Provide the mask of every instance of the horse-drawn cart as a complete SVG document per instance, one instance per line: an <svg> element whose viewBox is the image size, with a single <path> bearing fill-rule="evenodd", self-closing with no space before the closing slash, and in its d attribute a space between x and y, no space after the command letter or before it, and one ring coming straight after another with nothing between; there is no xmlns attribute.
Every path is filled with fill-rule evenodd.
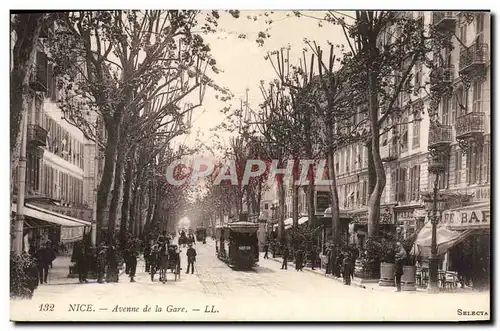
<svg viewBox="0 0 500 331"><path fill-rule="evenodd" d="M156 251L151 253L156 255L152 264L150 274L151 272L151 281L154 281L154 277L157 270L159 274L159 281L165 283L167 280L167 271L170 270L174 275L174 280L180 279L180 253L179 249L177 245L165 245L167 246L160 247Z"/></svg>

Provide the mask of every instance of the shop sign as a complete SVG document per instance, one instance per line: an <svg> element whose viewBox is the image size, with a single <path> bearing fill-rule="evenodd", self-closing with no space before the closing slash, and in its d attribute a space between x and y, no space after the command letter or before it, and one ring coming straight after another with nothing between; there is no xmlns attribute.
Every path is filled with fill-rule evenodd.
<svg viewBox="0 0 500 331"><path fill-rule="evenodd" d="M93 213L91 209L78 208L72 207L60 206L40 204L36 204L40 207L51 211L57 213L78 219L91 222L92 220L92 215Z"/></svg>
<svg viewBox="0 0 500 331"><path fill-rule="evenodd" d="M443 212L440 223L447 226L452 227L469 228L489 226L490 224L490 210L483 209L479 210L455 211Z"/></svg>
<svg viewBox="0 0 500 331"><path fill-rule="evenodd" d="M414 212L409 210L407 211L400 211L396 212L396 218L398 222L402 222L412 220L414 220Z"/></svg>
<svg viewBox="0 0 500 331"><path fill-rule="evenodd" d="M427 215L427 211L424 209L415 209L413 212L413 217L416 218L425 218Z"/></svg>
<svg viewBox="0 0 500 331"><path fill-rule="evenodd" d="M337 186L345 185L359 182L359 175L351 175L351 176L340 178L338 178L336 182Z"/></svg>

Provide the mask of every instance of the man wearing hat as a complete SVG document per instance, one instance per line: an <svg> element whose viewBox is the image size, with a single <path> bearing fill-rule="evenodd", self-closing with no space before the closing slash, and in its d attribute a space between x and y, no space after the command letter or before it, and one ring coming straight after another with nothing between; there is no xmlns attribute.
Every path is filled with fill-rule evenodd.
<svg viewBox="0 0 500 331"><path fill-rule="evenodd" d="M187 255L188 263L187 269L186 273L189 273L190 267L191 265L191 272L193 275L194 271L194 263L196 260L196 251L193 247L192 244L189 244L189 247L186 254Z"/></svg>

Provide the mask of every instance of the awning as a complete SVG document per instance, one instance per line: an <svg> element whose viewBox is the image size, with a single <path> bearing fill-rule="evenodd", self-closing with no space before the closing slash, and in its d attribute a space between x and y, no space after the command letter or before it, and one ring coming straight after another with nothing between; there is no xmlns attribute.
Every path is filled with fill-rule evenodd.
<svg viewBox="0 0 500 331"><path fill-rule="evenodd" d="M323 217L327 218L331 218L332 216L331 207L327 207L329 208L325 209ZM350 218L346 210L340 210L340 218Z"/></svg>
<svg viewBox="0 0 500 331"><path fill-rule="evenodd" d="M436 232L437 254L440 255L445 254L447 250L465 240L471 233L475 231L474 229L463 231L454 231L449 229L443 226L439 226ZM423 257L429 257L431 254L432 232L432 226L428 221L423 228L419 231L413 250L412 248L413 253L419 254Z"/></svg>
<svg viewBox="0 0 500 331"><path fill-rule="evenodd" d="M308 222L308 217L303 217L299 219L298 222L299 225L303 224L307 222Z"/></svg>
<svg viewBox="0 0 500 331"><path fill-rule="evenodd" d="M75 227L90 226L91 224L90 222L78 219L51 211L29 204L25 204L24 211L25 216L31 217L37 219L47 222L59 225L65 227ZM12 212L16 213L17 209L17 205L12 203Z"/></svg>

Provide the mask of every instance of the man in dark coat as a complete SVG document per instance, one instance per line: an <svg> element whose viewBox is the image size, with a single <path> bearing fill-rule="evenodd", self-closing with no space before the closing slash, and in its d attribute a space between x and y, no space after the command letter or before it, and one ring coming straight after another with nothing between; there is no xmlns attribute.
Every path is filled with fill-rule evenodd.
<svg viewBox="0 0 500 331"><path fill-rule="evenodd" d="M98 276L98 283L104 283L104 281L106 265L107 256L106 251L106 247L101 243L98 248L97 252L97 256Z"/></svg>
<svg viewBox="0 0 500 331"><path fill-rule="evenodd" d="M285 246L284 244L282 252L283 261L281 269L283 269L287 270L288 261L289 251L289 250L286 244Z"/></svg>
<svg viewBox="0 0 500 331"><path fill-rule="evenodd" d="M303 267L303 254L304 254L302 249L299 245L299 247L295 254L295 266L297 271L302 271Z"/></svg>
<svg viewBox="0 0 500 331"><path fill-rule="evenodd" d="M55 258L55 254L53 250L48 247L48 243L46 243L37 251L36 256L36 261L37 267L39 272L40 284L47 283L48 273L49 266Z"/></svg>
<svg viewBox="0 0 500 331"><path fill-rule="evenodd" d="M343 266L343 272L344 285L351 285L351 279L353 271L353 266L352 259L349 253L344 253Z"/></svg>
<svg viewBox="0 0 500 331"><path fill-rule="evenodd" d="M264 253L265 253L263 258L265 259L269 259L268 254L269 249L269 245L267 242L264 246Z"/></svg>
<svg viewBox="0 0 500 331"><path fill-rule="evenodd" d="M401 290L401 278L403 274L403 267L406 257L406 252L403 246L399 241L397 244L398 250L395 257L395 279L397 290L395 291L400 292Z"/></svg>
<svg viewBox="0 0 500 331"><path fill-rule="evenodd" d="M83 241L78 241L80 242L75 243L72 261L76 263L75 264L79 277L79 281L80 283L87 282L86 276L87 276L88 265L88 261L86 251L85 245Z"/></svg>
<svg viewBox="0 0 500 331"><path fill-rule="evenodd" d="M148 241L145 245L143 256L144 256L145 264L145 272L149 273L150 265L149 257L151 253L151 245Z"/></svg>
<svg viewBox="0 0 500 331"><path fill-rule="evenodd" d="M194 271L194 263L196 260L196 255L197 255L196 251L192 246L191 244L190 244L186 254L187 255L188 263L187 269L186 273L189 273L190 267L191 266L191 272L193 275Z"/></svg>
<svg viewBox="0 0 500 331"><path fill-rule="evenodd" d="M128 258L129 272L130 282L135 282L136 269L137 265L137 254L138 256L137 247L137 242L135 239L131 239L129 243L128 250Z"/></svg>

